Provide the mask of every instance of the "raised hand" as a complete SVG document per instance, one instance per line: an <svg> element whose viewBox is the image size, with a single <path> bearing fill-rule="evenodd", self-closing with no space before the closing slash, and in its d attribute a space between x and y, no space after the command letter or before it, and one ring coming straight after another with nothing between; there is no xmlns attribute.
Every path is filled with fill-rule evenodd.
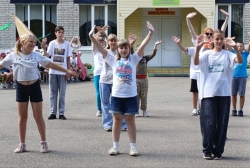
<svg viewBox="0 0 250 168"><path fill-rule="evenodd" d="M159 40L155 42L155 45L157 45L163 42Z"/></svg>
<svg viewBox="0 0 250 168"><path fill-rule="evenodd" d="M147 27L152 34L154 32L154 28L150 22L149 21L145 22L147 23Z"/></svg>
<svg viewBox="0 0 250 168"><path fill-rule="evenodd" d="M89 36L94 36L95 28L96 30L96 25L94 25L89 33Z"/></svg>
<svg viewBox="0 0 250 168"><path fill-rule="evenodd" d="M190 13L185 17L189 19L194 17L196 14L196 12L191 12L193 13Z"/></svg>
<svg viewBox="0 0 250 168"><path fill-rule="evenodd" d="M229 46L234 47L236 46L236 42L232 39L234 38L226 38L226 42Z"/></svg>
<svg viewBox="0 0 250 168"><path fill-rule="evenodd" d="M221 12L228 17L229 15L225 10L221 9L220 10Z"/></svg>
<svg viewBox="0 0 250 168"><path fill-rule="evenodd" d="M130 33L128 37L129 43L131 48L132 46L133 48L134 43L136 42L137 36L135 35L136 34Z"/></svg>
<svg viewBox="0 0 250 168"><path fill-rule="evenodd" d="M196 46L201 47L206 43L207 43L209 42L204 42L204 38L203 34L201 34L197 37Z"/></svg>
<svg viewBox="0 0 250 168"><path fill-rule="evenodd" d="M172 41L176 43L179 43L180 42L180 38L176 37L177 36L172 36Z"/></svg>

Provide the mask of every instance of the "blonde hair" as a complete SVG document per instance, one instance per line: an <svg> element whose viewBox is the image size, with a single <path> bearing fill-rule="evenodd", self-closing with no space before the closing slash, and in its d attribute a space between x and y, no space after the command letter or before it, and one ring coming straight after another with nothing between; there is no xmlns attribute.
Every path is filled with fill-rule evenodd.
<svg viewBox="0 0 250 168"><path fill-rule="evenodd" d="M128 46L129 47L129 51L130 51L130 45L128 40L124 39L118 41L118 45L116 46L118 46L117 51L117 60L120 60L121 59L121 55L119 54L118 49L120 47L124 47ZM127 54L129 55L131 53Z"/></svg>
<svg viewBox="0 0 250 168"><path fill-rule="evenodd" d="M114 34L110 34L107 39L108 41L112 41L113 40L118 41L117 38L118 37ZM107 43L106 49L110 49L110 45Z"/></svg>
<svg viewBox="0 0 250 168"><path fill-rule="evenodd" d="M22 43L27 43L30 37L33 37L35 39L35 43L37 41L35 36L31 34L25 34L23 35L22 35L18 41L16 41L15 45L14 52L19 55L19 52L23 51L22 50Z"/></svg>

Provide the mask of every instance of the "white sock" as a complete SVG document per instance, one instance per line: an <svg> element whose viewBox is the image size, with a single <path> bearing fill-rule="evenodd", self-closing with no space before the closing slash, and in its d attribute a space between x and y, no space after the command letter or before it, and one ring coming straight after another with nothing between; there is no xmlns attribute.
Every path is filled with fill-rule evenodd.
<svg viewBox="0 0 250 168"><path fill-rule="evenodd" d="M119 142L113 142L113 146L119 148Z"/></svg>
<svg viewBox="0 0 250 168"><path fill-rule="evenodd" d="M130 143L130 147L135 147L136 149L136 143Z"/></svg>

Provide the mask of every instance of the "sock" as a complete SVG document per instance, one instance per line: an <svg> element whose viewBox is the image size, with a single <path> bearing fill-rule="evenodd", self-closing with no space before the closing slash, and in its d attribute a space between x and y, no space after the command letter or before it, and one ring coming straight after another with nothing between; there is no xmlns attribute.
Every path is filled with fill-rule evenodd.
<svg viewBox="0 0 250 168"><path fill-rule="evenodd" d="M119 142L113 142L113 146L119 148Z"/></svg>
<svg viewBox="0 0 250 168"><path fill-rule="evenodd" d="M48 141L41 141L41 143L46 143Z"/></svg>
<svg viewBox="0 0 250 168"><path fill-rule="evenodd" d="M136 149L136 143L130 143L130 147L135 147Z"/></svg>

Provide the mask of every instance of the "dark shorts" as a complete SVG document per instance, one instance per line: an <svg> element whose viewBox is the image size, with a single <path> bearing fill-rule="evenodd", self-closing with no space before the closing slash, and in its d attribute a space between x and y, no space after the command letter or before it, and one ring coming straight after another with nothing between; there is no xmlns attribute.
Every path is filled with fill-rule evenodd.
<svg viewBox="0 0 250 168"><path fill-rule="evenodd" d="M9 73L10 72L7 68L3 68L2 70L1 68L1 73L4 74L5 72Z"/></svg>
<svg viewBox="0 0 250 168"><path fill-rule="evenodd" d="M112 95L111 100L110 113L117 114L130 115L134 115L138 114L138 109L137 96L133 97L126 98L122 98L114 97Z"/></svg>
<svg viewBox="0 0 250 168"><path fill-rule="evenodd" d="M16 101L19 102L28 102L30 99L30 102L39 102L43 101L41 88L40 86L40 82L38 79L36 82L30 85L23 85L17 82L16 83Z"/></svg>
<svg viewBox="0 0 250 168"><path fill-rule="evenodd" d="M239 94L239 96L245 96L245 92L246 88L247 78L245 77L241 78L233 78L232 80L232 84L231 89L232 89L231 91L233 92L231 92L233 96L237 95L238 92Z"/></svg>
<svg viewBox="0 0 250 168"><path fill-rule="evenodd" d="M197 81L198 80L192 79L191 80L191 85L190 92L198 92Z"/></svg>

